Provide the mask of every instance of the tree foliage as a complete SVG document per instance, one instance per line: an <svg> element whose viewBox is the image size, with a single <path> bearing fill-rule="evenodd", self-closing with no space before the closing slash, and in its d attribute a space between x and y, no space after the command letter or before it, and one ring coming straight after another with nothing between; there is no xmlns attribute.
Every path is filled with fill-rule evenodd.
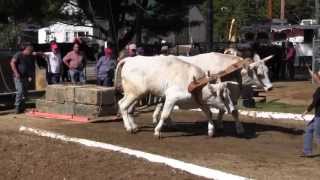
<svg viewBox="0 0 320 180"><path fill-rule="evenodd" d="M0 0L0 11L2 17L12 17L17 22L34 22L44 24L51 22L58 21L66 22L80 25L84 24L88 21L92 23L93 27L97 28L103 33L105 37L111 37L112 42L117 45L117 49L122 49L125 45L133 39L136 34L140 35L141 31L151 32L155 34L165 34L174 31L178 31L188 25L188 20L186 16L189 10L189 6L201 3L205 0L190 0L186 1L180 0L30 0L26 1L22 0ZM66 6L72 6L80 9L70 14L70 13L63 11ZM6 22L5 18L1 20Z"/></svg>
<svg viewBox="0 0 320 180"><path fill-rule="evenodd" d="M263 21L267 20L267 0L213 0L214 8L214 37L216 41L221 41L226 40L226 35L232 19L235 18L237 22L237 27L238 29L244 26L254 24ZM312 18L314 17L314 0L286 0L286 11L285 15L289 23L293 24L297 24L301 19ZM280 0L273 0L273 18L280 18ZM202 8L203 15L207 13L207 3L205 3Z"/></svg>

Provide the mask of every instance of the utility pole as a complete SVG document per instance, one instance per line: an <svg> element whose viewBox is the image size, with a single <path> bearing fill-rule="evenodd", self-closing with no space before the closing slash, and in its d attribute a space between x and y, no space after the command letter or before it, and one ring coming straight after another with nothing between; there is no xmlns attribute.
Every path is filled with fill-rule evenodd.
<svg viewBox="0 0 320 180"><path fill-rule="evenodd" d="M273 16L273 4L272 0L268 0L268 18L272 20Z"/></svg>
<svg viewBox="0 0 320 180"><path fill-rule="evenodd" d="M213 49L213 0L208 0L207 17L207 39L208 47L208 51L212 51Z"/></svg>
<svg viewBox="0 0 320 180"><path fill-rule="evenodd" d="M281 0L281 8L280 19L283 20L285 19L285 7L286 1L285 0Z"/></svg>
<svg viewBox="0 0 320 180"><path fill-rule="evenodd" d="M315 9L316 7L315 13L315 17L318 22L318 25L320 23L319 19L320 21L320 4L319 0L315 0Z"/></svg>
<svg viewBox="0 0 320 180"><path fill-rule="evenodd" d="M143 16L143 12L141 8L140 8L141 6L142 4L142 0L136 0L136 4L138 4L140 7L138 7L137 5L136 8L136 44L139 46L141 46L142 38L141 40L142 36L142 25L141 27Z"/></svg>

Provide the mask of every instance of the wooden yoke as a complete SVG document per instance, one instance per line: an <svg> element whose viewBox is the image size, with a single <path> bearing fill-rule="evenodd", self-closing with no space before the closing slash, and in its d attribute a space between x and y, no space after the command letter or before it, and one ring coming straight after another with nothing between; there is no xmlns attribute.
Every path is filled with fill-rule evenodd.
<svg viewBox="0 0 320 180"><path fill-rule="evenodd" d="M242 68L243 66L244 65L249 63L248 60L245 60L241 58L241 60L229 66L224 70L216 74L210 75L210 72L208 72L208 77L204 77L198 80L194 79L196 78L194 77L193 81L189 84L188 89L189 92L193 94L193 93L198 91L202 89L204 86L210 82L216 81L217 80L222 77L231 73L237 70Z"/></svg>

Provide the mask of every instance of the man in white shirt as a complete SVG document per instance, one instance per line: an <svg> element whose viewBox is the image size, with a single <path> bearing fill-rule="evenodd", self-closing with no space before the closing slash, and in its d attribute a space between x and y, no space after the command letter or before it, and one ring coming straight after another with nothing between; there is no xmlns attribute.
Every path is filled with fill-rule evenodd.
<svg viewBox="0 0 320 180"><path fill-rule="evenodd" d="M61 72L62 64L62 60L60 52L57 44L53 43L52 45L51 43L51 52L47 52L43 54L45 55L47 61L48 67L48 79L48 84L56 84L60 82Z"/></svg>

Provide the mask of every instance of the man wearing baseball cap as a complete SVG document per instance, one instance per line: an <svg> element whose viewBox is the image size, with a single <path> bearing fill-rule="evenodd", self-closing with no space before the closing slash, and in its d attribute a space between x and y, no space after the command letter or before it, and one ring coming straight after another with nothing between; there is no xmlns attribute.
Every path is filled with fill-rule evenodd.
<svg viewBox="0 0 320 180"><path fill-rule="evenodd" d="M114 70L116 66L115 61L112 57L112 49L110 48L105 48L104 51L105 56L100 57L96 65L97 80L97 84L99 85L111 87L113 84Z"/></svg>
<svg viewBox="0 0 320 180"><path fill-rule="evenodd" d="M60 82L61 73L62 69L62 63L63 63L61 55L59 49L58 44L54 43L52 43L50 47L51 48L51 52L47 52L43 54L45 55L47 61L48 67L48 71L47 69L48 76L47 81L48 79L48 84L56 84Z"/></svg>

